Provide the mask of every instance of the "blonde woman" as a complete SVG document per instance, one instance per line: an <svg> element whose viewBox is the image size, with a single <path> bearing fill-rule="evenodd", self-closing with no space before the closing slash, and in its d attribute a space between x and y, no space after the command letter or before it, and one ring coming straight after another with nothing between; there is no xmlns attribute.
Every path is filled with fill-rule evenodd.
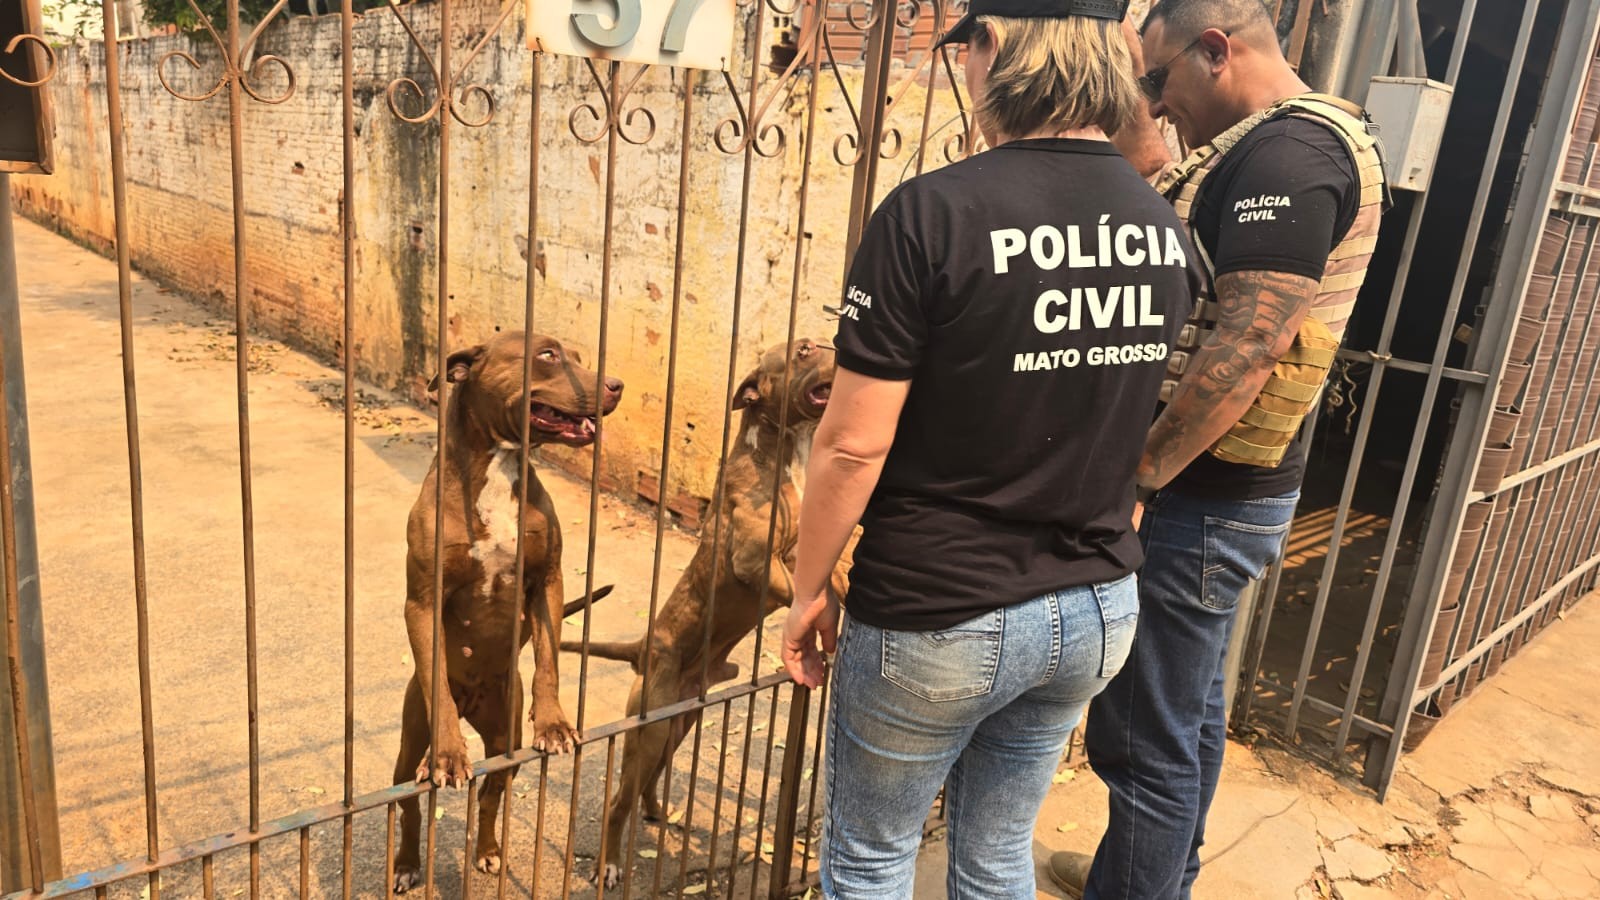
<svg viewBox="0 0 1600 900"><path fill-rule="evenodd" d="M947 792L951 898L1033 897L1032 828L1065 742L1087 703L1121 667L1134 635L1141 546L1133 526L1134 476L1171 351L1192 305L1192 252L1174 213L1106 139L1138 109L1137 89L1119 24L1126 3L1101 0L974 0L942 42L969 43L966 80L989 151L904 183L882 201L864 235L847 284L838 339L838 375L814 444L801 517L794 604L785 629L784 662L797 681L816 686L824 669L818 646L837 654L827 728L826 813L820 869L825 897L883 899L909 896L922 825L942 784ZM857 522L864 526L851 575L847 625L839 638L839 598L826 594L827 577Z"/></svg>

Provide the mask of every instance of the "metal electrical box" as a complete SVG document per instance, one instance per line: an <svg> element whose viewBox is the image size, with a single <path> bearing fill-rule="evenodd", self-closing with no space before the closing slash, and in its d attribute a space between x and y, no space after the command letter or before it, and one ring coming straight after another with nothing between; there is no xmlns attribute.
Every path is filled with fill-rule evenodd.
<svg viewBox="0 0 1600 900"><path fill-rule="evenodd" d="M1449 110L1452 94L1451 86L1424 78L1377 76L1371 79L1366 104L1367 112L1378 127L1384 153L1389 185L1395 190L1424 191L1430 182Z"/></svg>
<svg viewBox="0 0 1600 900"><path fill-rule="evenodd" d="M52 74L53 62L48 47L42 44L43 24L38 0L3 0L0 5L0 74L0 172L49 174L53 169L52 146L53 129L48 89L41 84Z"/></svg>

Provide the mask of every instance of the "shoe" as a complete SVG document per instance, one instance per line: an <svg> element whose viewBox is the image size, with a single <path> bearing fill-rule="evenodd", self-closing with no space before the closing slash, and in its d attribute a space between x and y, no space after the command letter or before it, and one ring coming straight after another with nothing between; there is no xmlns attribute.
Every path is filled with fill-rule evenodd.
<svg viewBox="0 0 1600 900"><path fill-rule="evenodd" d="M1057 885L1073 900L1082 900L1088 876L1093 860L1093 855L1072 851L1060 851L1052 854L1048 863L1048 872L1052 881Z"/></svg>

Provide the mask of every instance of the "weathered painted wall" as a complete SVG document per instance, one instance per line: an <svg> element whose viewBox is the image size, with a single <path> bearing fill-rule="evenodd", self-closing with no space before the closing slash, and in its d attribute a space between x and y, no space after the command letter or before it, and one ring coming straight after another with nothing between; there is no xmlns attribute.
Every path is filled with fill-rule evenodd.
<svg viewBox="0 0 1600 900"><path fill-rule="evenodd" d="M859 67L823 67L810 148L806 143L810 72L782 81L763 65L751 97L749 48L766 63L774 29L746 14L729 81L716 72L696 75L687 174L683 255L676 257L684 76L650 69L623 101L624 132L635 141L645 137L645 110L656 126L643 143L617 142L605 368L628 384L623 405L608 421L602 475L609 487L629 492L639 474L660 468L674 277L683 292L669 490L706 498L712 492L728 398L728 356L737 299L737 378L761 348L784 340L793 296L800 335L829 339L836 328L823 307L837 302L862 78ZM284 58L297 77L297 91L281 105L244 101L241 121L248 301L259 330L333 359L343 353L342 130L339 21L329 17L284 19L269 26L256 52ZM439 124L407 124L391 112L385 95L397 78L412 78L435 100L430 64L390 10L378 10L357 21L354 38L355 188L354 350L359 376L421 401L434 366L440 257ZM122 43L131 254L137 267L175 287L231 309L235 260L227 93L203 102L185 102L164 91L156 74L164 56L181 49L201 61L198 72L177 57L165 69L177 89L202 94L219 78L218 53L209 41L171 35ZM467 346L496 329L521 328L526 284L534 56L525 47L519 10L487 44L459 81L480 84L495 98L495 116L481 128L450 125L448 168L448 283L453 347ZM607 143L581 140L600 133L591 111L605 102L583 60L541 57L534 327L573 344L594 364L598 352L606 217ZM105 250L113 236L103 53L96 43L62 48L60 70L50 87L57 112L57 175L13 179L16 205L27 214ZM921 166L942 165L961 127L957 107L942 70L929 106L926 66L895 64L877 196ZM497 13L487 2L454 3L456 69ZM429 53L438 53L438 6L423 2L403 9ZM282 73L264 63L255 84L263 96L282 93ZM587 473L590 453L553 450L547 459ZM395 97L413 115L426 105L401 87ZM736 145L752 129L762 152L747 155ZM917 154L925 118L932 135L925 157ZM467 97L463 117L481 117L481 101Z"/></svg>

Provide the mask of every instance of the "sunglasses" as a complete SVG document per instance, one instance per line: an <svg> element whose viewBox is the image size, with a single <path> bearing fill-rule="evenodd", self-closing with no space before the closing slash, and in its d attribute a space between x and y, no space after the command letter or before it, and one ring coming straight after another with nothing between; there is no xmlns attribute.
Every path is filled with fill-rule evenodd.
<svg viewBox="0 0 1600 900"><path fill-rule="evenodd" d="M1168 59L1166 63L1140 76L1137 80L1141 92L1150 103L1158 102L1162 97L1165 85L1168 79L1170 66L1180 58L1198 45L1204 32ZM1231 29L1223 32L1225 37L1231 36Z"/></svg>

